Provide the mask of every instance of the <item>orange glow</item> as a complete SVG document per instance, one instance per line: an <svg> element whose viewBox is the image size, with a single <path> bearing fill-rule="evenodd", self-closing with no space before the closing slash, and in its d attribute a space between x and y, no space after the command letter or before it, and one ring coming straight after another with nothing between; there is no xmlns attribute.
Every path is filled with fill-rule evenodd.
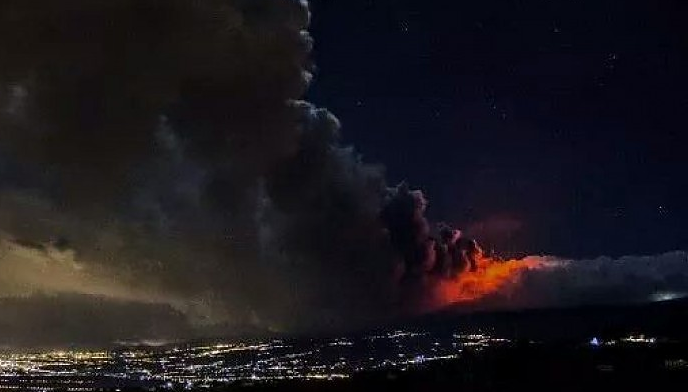
<svg viewBox="0 0 688 392"><path fill-rule="evenodd" d="M543 264L539 260L530 258L519 260L509 260L503 261L481 256L477 261L478 270L474 272L463 272L454 278L442 281L437 284L435 293L436 301L435 305L441 307L458 303L475 301L497 292L507 286L518 282L523 271L534 268L538 268Z"/></svg>

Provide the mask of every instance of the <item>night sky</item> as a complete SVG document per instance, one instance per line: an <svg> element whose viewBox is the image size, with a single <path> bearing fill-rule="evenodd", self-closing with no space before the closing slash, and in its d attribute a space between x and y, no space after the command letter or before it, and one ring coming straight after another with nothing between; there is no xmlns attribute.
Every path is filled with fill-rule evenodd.
<svg viewBox="0 0 688 392"><path fill-rule="evenodd" d="M688 33L684 21L688 5L683 1L597 0L500 1L316 0L311 3L313 14L312 32L316 41L314 55L319 71L308 98L332 110L343 123L343 140L355 145L366 161L384 163L391 181L406 180L425 191L430 202L429 217L467 228L502 253L546 253L576 257L600 255L646 254L684 248L688 242L688 187L686 143L688 92Z"/></svg>

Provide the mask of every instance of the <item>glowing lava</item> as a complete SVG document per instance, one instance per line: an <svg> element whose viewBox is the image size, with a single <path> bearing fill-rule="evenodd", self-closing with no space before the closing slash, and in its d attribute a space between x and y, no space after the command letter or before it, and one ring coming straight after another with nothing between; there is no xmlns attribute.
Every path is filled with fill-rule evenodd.
<svg viewBox="0 0 688 392"><path fill-rule="evenodd" d="M460 273L456 277L440 281L435 288L436 305L441 307L453 304L476 301L498 292L508 286L518 283L525 270L542 267L542 261L535 258L528 258L520 260L508 260L504 261L486 257L481 257L476 260L477 266L477 271Z"/></svg>

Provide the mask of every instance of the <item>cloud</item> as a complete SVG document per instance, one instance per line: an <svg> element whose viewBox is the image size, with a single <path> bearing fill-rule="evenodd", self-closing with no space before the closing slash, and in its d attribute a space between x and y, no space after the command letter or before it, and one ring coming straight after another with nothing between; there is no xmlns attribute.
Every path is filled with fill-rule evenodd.
<svg viewBox="0 0 688 392"><path fill-rule="evenodd" d="M8 239L6 235L0 237L0 298L30 297L35 294L49 293L54 294L73 294L99 296L117 300L172 305L177 303L179 307L183 307L182 301L169 298L144 287L129 286L121 279L96 268L94 264L76 259L74 250L55 242L44 244Z"/></svg>
<svg viewBox="0 0 688 392"><path fill-rule="evenodd" d="M675 299L688 295L688 253L680 251L650 256L626 256L616 259L605 257L583 260L574 260L549 257L531 256L520 261L531 265L521 271L518 279L513 280L491 296L478 303L470 306L484 309L505 308L511 309L561 307L598 304L624 304Z"/></svg>
<svg viewBox="0 0 688 392"><path fill-rule="evenodd" d="M0 298L0 348L63 348L67 345L83 347L109 347L118 340L140 341L165 339L171 341L193 336L193 332L184 315L167 306L144 304L133 301L115 300L100 296L68 294L58 295L36 295L28 297L8 298Z"/></svg>
<svg viewBox="0 0 688 392"><path fill-rule="evenodd" d="M182 312L194 326L259 324L264 329L296 331L352 326L397 310L392 307L394 256L378 217L387 187L380 167L364 164L354 151L339 144L339 123L330 113L299 100L309 84L311 39L306 30L310 17L306 2L294 0L97 0L8 0L0 5L0 224L5 252L0 259L6 285L0 295L12 296L34 292L88 295L147 304L166 304ZM65 239L70 249L60 254L48 245L57 239Z"/></svg>

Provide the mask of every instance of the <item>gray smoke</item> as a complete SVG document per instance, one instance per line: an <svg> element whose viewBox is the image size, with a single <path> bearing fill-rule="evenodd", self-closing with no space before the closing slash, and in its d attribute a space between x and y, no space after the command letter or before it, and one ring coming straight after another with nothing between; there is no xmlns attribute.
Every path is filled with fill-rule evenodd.
<svg viewBox="0 0 688 392"><path fill-rule="evenodd" d="M426 218L425 213L428 203L424 194L418 190L411 190L405 182L398 186L389 189L380 216L388 232L390 242L403 261L403 276L407 283L427 279L452 279L464 272L475 272L477 260L482 254L482 250L475 240L466 238L460 230L455 229L449 225L442 223L433 228Z"/></svg>
<svg viewBox="0 0 688 392"><path fill-rule="evenodd" d="M393 273L397 261L378 217L387 190L381 168L364 164L352 149L339 146L337 120L329 113L299 100L311 80L309 14L306 1L288 0L30 0L11 0L0 3L0 239L5 252L0 256L1 296L8 298L74 294L171 307L184 314L196 329L221 324L229 329L247 324L272 331L298 331L349 327L395 313Z"/></svg>
<svg viewBox="0 0 688 392"><path fill-rule="evenodd" d="M554 258L542 258L543 267L529 270L524 274L518 285L510 287L504 293L509 300L504 303L514 307L524 307L573 306L595 304L611 304L634 303L675 299L688 296L688 254L682 250L653 256L626 256L615 259L607 257L583 260L570 260Z"/></svg>

